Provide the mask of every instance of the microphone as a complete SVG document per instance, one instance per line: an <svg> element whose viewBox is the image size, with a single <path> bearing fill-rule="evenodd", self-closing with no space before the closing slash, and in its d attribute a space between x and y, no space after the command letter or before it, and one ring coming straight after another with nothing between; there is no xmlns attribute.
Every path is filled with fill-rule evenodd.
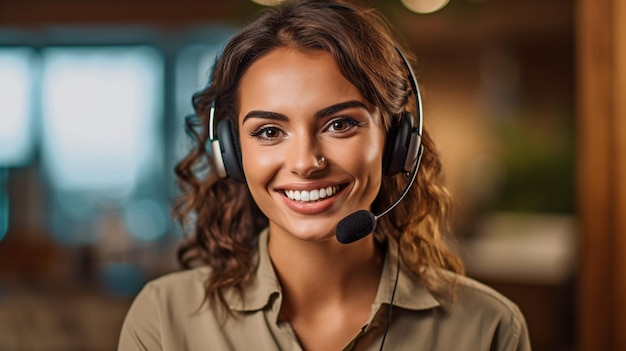
<svg viewBox="0 0 626 351"><path fill-rule="evenodd" d="M339 242L343 244L348 244L359 240L365 237L374 231L377 225L378 219L388 213L400 203L407 195L416 178L421 159L423 146L420 145L420 149L418 153L416 162L413 168L410 181L407 184L403 192L397 200L384 211L377 215L367 210L359 210L343 218L336 226L336 237Z"/></svg>

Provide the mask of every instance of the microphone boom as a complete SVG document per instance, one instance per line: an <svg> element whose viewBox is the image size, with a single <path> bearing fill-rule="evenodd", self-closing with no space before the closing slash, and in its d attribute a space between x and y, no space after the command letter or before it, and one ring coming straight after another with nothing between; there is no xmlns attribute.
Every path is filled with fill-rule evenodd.
<svg viewBox="0 0 626 351"><path fill-rule="evenodd" d="M378 219L389 212L394 208L405 198L414 182L415 182L420 163L423 150L423 146L420 145L416 161L411 174L411 178L400 197L390 206L378 215L374 215L371 211L365 210L359 210L345 217L337 224L335 233L338 241L343 244L348 244L361 239L373 232L376 228Z"/></svg>

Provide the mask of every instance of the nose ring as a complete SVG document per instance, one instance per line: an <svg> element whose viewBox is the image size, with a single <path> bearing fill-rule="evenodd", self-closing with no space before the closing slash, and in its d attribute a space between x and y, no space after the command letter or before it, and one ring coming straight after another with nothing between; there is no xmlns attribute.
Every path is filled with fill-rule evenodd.
<svg viewBox="0 0 626 351"><path fill-rule="evenodd" d="M319 166L320 168L324 166L325 166L326 162L326 160L324 156L322 156L318 161L317 159L318 164L318 168Z"/></svg>

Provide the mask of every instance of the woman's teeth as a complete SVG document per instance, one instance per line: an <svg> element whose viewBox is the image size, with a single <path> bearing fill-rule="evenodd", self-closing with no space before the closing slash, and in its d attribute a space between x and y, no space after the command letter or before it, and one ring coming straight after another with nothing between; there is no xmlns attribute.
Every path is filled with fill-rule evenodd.
<svg viewBox="0 0 626 351"><path fill-rule="evenodd" d="M299 190L285 190L284 192L287 197L292 200L304 202L316 201L322 199L333 196L338 190L338 186L330 186L327 187L309 191L305 190L297 191Z"/></svg>

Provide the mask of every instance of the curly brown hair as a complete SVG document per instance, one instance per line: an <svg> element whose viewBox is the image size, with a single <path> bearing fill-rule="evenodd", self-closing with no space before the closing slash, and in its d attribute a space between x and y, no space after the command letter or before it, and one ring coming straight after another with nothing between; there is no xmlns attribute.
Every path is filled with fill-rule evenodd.
<svg viewBox="0 0 626 351"><path fill-rule="evenodd" d="M193 103L198 120L195 134L196 146L176 167L181 194L174 209L174 216L191 234L179 249L178 258L183 267L189 268L198 264L210 266L212 272L206 283L206 298L212 302L219 302L225 307L224 292L228 289L241 290L252 278L257 235L269 222L254 203L246 184L219 178L211 169L211 159L204 146L210 142L208 132L208 116L212 103L217 105L215 120L235 119L238 114L238 90L241 77L254 62L267 53L278 48L288 47L303 51L323 50L331 54L343 75L354 84L367 100L381 110L386 131L397 122L404 111L416 109L405 66L397 50L400 46L393 37L388 24L377 11L339 2L305 0L285 3L279 6L266 9L229 41L213 67L210 85L193 96ZM462 274L464 269L460 259L451 248L447 238L448 217L451 201L448 191L440 184L441 162L429 133L424 129L422 137L424 149L416 184L401 203L391 212L380 219L374 237L377 242L392 240L399 242L401 257L406 266L434 293L447 294L453 290L453 282L446 278L445 270ZM376 213L387 207L404 189L407 180L401 175L391 177L384 177L379 194L372 205L372 211Z"/></svg>

